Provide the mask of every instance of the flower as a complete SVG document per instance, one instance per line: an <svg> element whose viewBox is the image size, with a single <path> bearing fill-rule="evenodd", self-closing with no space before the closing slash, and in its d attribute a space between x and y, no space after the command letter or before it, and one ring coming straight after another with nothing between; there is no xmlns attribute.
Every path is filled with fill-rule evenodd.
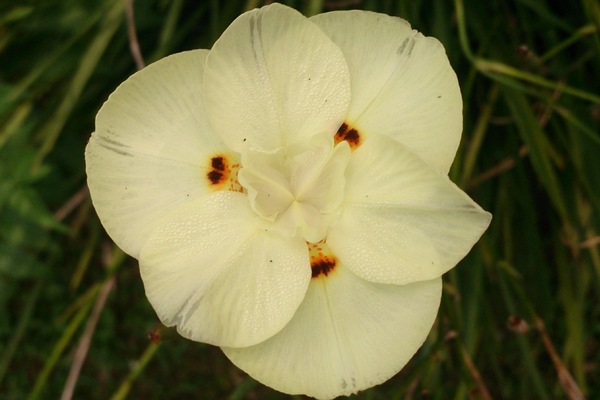
<svg viewBox="0 0 600 400"><path fill-rule="evenodd" d="M423 343L435 319L441 295L441 275L456 266L488 227L491 217L450 181L447 175L462 133L462 104L458 82L440 43L415 31L402 19L365 11L331 12L307 19L293 9L275 4L245 13L234 21L210 50L185 51L165 58L139 71L118 87L98 113L96 128L86 149L86 170L93 203L108 234L126 253L138 259L147 296L162 322L189 339L220 346L231 361L259 381L282 392L328 398L350 394L383 382L400 371Z"/></svg>

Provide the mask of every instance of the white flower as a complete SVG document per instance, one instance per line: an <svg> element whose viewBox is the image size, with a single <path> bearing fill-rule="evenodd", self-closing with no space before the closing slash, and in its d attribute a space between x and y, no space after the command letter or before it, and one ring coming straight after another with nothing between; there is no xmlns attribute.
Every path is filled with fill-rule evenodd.
<svg viewBox="0 0 600 400"><path fill-rule="evenodd" d="M447 174L459 142L462 126L462 105L458 82L440 43L415 31L402 19L364 11L331 12L308 19L288 7L276 4L246 13L235 20L211 49L172 54L133 75L116 90L98 113L95 131L86 150L88 182L95 207L107 232L124 251L138 259L147 295L162 322L190 339L221 346L228 358L256 379L278 390L324 398L347 395L383 382L398 372L423 343L435 319L441 295L441 275L461 261L487 227L492 218L449 180Z"/></svg>

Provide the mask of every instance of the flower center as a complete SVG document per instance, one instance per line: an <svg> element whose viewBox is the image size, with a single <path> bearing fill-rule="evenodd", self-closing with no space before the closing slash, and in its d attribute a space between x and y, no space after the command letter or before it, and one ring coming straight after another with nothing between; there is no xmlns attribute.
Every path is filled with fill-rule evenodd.
<svg viewBox="0 0 600 400"><path fill-rule="evenodd" d="M242 156L242 167L238 174L239 183L246 189L251 206L256 213L266 220L272 222L272 228L286 235L292 236L301 235L305 241L313 243L318 242L325 238L326 231L335 216L335 212L343 199L345 180L344 173L350 157L350 147L344 140L335 146L331 135L321 134L314 136L307 145L301 144L290 145L273 153L267 153L251 149Z"/></svg>

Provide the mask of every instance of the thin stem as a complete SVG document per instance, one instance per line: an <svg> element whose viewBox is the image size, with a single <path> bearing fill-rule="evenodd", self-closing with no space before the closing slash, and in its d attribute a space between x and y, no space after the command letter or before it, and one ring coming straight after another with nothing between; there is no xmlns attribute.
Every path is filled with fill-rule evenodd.
<svg viewBox="0 0 600 400"><path fill-rule="evenodd" d="M461 181L463 185L470 181L481 147L488 126L495 106L499 90L497 84L494 84L491 89L487 101L480 112L480 116L477 122L465 156Z"/></svg>
<svg viewBox="0 0 600 400"><path fill-rule="evenodd" d="M137 69L140 70L144 68L145 64L141 51L136 31L135 21L134 14L134 0L126 0L126 14L128 31L129 43L130 50L136 65Z"/></svg>
<svg viewBox="0 0 600 400"><path fill-rule="evenodd" d="M36 283L29 296L25 305L25 307L22 311L18 324L15 328L9 344L8 342L0 360L0 387L13 357L18 347L19 343L24 335L28 324L30 322L33 310L41 292L42 286L42 281L40 278Z"/></svg>
<svg viewBox="0 0 600 400"><path fill-rule="evenodd" d="M534 317L534 324L541 337L542 342L552 361L556 369L559 381L565 393L570 400L583 400L585 399L583 394L570 372L568 371L560 357L552 341L545 328L545 325L540 318Z"/></svg>
<svg viewBox="0 0 600 400"><path fill-rule="evenodd" d="M71 322L66 328L62 336L54 347L50 356L43 369L37 378L32 390L28 396L28 400L34 400L39 398L41 393L50 374L64 350L70 342L73 336L85 318L92 306L92 297L81 309L80 309Z"/></svg>
<svg viewBox="0 0 600 400"><path fill-rule="evenodd" d="M89 194L89 190L86 184L81 188L59 208L54 214L54 218L58 221L62 221L87 198Z"/></svg>
<svg viewBox="0 0 600 400"><path fill-rule="evenodd" d="M472 359L463 343L459 341L459 345L462 357L472 378L475 382L477 386L478 390L478 395L484 400L492 400L492 397L482 377L477 368L473 362Z"/></svg>
<svg viewBox="0 0 600 400"><path fill-rule="evenodd" d="M592 25L586 25L579 29L572 35L568 38L552 48L540 57L540 62L545 62L552 58L559 53L574 43L581 39L598 31L598 28Z"/></svg>
<svg viewBox="0 0 600 400"><path fill-rule="evenodd" d="M109 294L113 288L115 283L114 274L110 279L105 282L101 288L93 309L83 334L76 349L73 362L60 400L71 400L73 395L78 378L84 362L87 356L91 341L96 328L99 317L103 309Z"/></svg>
<svg viewBox="0 0 600 400"><path fill-rule="evenodd" d="M135 366L129 374L121 384L118 389L115 393L111 398L111 400L122 400L126 398L129 391L133 382L144 369L149 362L153 357L161 344L159 343L150 342L146 349L138 361L136 362Z"/></svg>
<svg viewBox="0 0 600 400"><path fill-rule="evenodd" d="M473 63L475 58L471 50L469 43L467 34L465 18L464 9L463 5L462 0L455 0L455 5L457 22L459 34L459 39L462 50L466 57Z"/></svg>
<svg viewBox="0 0 600 400"><path fill-rule="evenodd" d="M594 103L600 104L600 96L578 89L568 86L560 82L551 81L534 74L520 70L499 62L479 58L475 60L475 67L481 72L493 78L494 78L494 74L498 74L535 84L539 86L556 90L559 90L564 93L590 101Z"/></svg>
<svg viewBox="0 0 600 400"><path fill-rule="evenodd" d="M564 93L596 103L600 105L600 96L575 88L565 85L560 82L554 82L546 79L534 74L520 70L505 64L495 61L473 56L469 43L462 0L455 0L455 7L461 47L465 55L478 71L495 80L502 82L502 76L510 77L522 81L532 83L539 86L556 90L560 90ZM583 32L589 34L588 29ZM498 74L501 76L494 75Z"/></svg>
<svg viewBox="0 0 600 400"><path fill-rule="evenodd" d="M323 8L324 0L309 0L305 8L304 13L307 17L309 17L317 14L321 12Z"/></svg>

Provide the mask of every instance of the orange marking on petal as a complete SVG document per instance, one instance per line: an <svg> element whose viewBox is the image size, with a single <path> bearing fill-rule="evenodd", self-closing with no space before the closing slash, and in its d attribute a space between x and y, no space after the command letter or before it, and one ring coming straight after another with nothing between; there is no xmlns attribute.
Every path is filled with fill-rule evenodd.
<svg viewBox="0 0 600 400"><path fill-rule="evenodd" d="M312 274L312 279L320 278L324 278L333 273L338 264L338 260L324 240L316 243L306 243L308 244L310 259Z"/></svg>
<svg viewBox="0 0 600 400"><path fill-rule="evenodd" d="M349 145L352 151L359 147L362 142L362 137L357 129L350 127L345 121L340 127L334 136L334 140L335 144L337 144L345 140Z"/></svg>
<svg viewBox="0 0 600 400"><path fill-rule="evenodd" d="M240 168L239 162L235 162L235 158L229 155L223 154L216 154L211 157L209 162L208 171L206 174L210 186L216 190L226 190L243 192L243 188L239 183L237 179L237 175Z"/></svg>

